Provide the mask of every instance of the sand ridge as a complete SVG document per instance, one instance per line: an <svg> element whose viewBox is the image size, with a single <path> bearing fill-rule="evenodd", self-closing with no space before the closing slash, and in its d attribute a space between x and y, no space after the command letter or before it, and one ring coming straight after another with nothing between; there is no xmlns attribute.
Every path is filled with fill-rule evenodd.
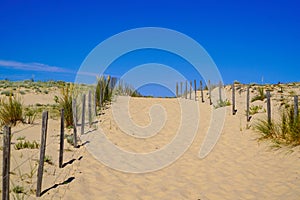
<svg viewBox="0 0 300 200"><path fill-rule="evenodd" d="M278 150L270 148L272 144L266 141L261 143L257 141L258 134L251 127L256 119L266 116L264 112L254 115L250 123L246 122L245 111L245 92L237 93L237 106L238 112L234 117L231 113L231 107L226 107L226 116L222 133L214 149L203 159L199 159L199 151L210 125L212 113L214 109L209 103L207 93L205 91L205 103L197 102L199 109L199 127L196 136L188 150L175 162L162 169L152 172L139 174L127 173L115 170L98 161L86 148L87 143L82 139L80 148L75 149L65 141L65 156L64 161L66 165L62 170L57 167L59 140L59 121L55 119L49 119L49 127L46 154L52 156L53 165L46 164L43 185L44 195L39 199L199 199L203 200L234 199L288 199L295 200L300 198L300 148L284 147ZM132 121L141 126L145 126L151 122L149 111L153 105L159 104L164 108L167 115L167 120L158 134L149 138L135 138L125 133L119 128L114 119L111 106L107 107L97 119L98 123L90 128L86 127L87 134L92 135L101 129L105 135L114 145L131 152L144 153L155 151L165 146L175 137L175 131L180 126L181 114L178 99L148 98L130 98L130 113ZM15 134L12 142L16 143L18 137L24 136L30 141L35 140L39 142L40 138L41 120L37 119L35 125L19 125L12 130ZM18 151L13 149L12 155L18 163L12 158L12 168L14 168L25 160L30 158L34 161L38 159L39 149ZM27 178L23 182L14 182L14 184L26 185L28 181L32 181L29 185L33 192L26 199L35 199L34 194L36 179L35 175L31 180ZM23 173L28 172L30 167L27 161L22 167ZM27 94L24 101L31 103L27 98L34 98L34 94ZM188 104L195 104L193 100L181 99ZM11 174L12 181L17 180L18 174ZM230 90L226 89L227 97L230 100ZM66 130L66 134L71 134L73 130ZM265 106L264 102L253 102ZM276 100L271 105L277 106ZM52 97L47 100L52 103ZM101 143L98 150L101 151Z"/></svg>

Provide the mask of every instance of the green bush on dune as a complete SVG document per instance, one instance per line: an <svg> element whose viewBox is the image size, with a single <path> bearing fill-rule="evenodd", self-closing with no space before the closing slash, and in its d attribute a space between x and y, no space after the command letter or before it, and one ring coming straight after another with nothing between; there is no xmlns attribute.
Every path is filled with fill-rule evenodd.
<svg viewBox="0 0 300 200"><path fill-rule="evenodd" d="M104 105L107 102L111 101L112 97L112 88L110 86L111 77L109 75L107 78L103 76L102 76L98 78L97 77L96 94L97 106L101 106L100 107ZM100 98L101 100L101 105L100 104Z"/></svg>
<svg viewBox="0 0 300 200"><path fill-rule="evenodd" d="M21 102L20 98L10 95L12 96L1 98L0 101L0 124L1 126L6 125L11 126L15 126L17 122L23 122L23 106Z"/></svg>
<svg viewBox="0 0 300 200"><path fill-rule="evenodd" d="M266 96L264 92L264 88L263 87L259 87L258 90L258 95L257 95L251 99L251 102L254 102L258 100L263 101L266 97Z"/></svg>
<svg viewBox="0 0 300 200"><path fill-rule="evenodd" d="M75 95L75 88L73 84L68 84L61 88L61 96L58 100L60 107L64 109L64 117L66 125L66 127L69 127L73 125L73 114L72 105L72 101Z"/></svg>
<svg viewBox="0 0 300 200"><path fill-rule="evenodd" d="M270 124L267 119L260 120L255 124L254 129L261 133L263 135L259 138L262 139L271 139L278 143L281 143L295 145L300 145L300 118L299 113L297 118L295 118L294 107L290 105L288 109L284 109L281 114L280 121L276 122L273 120Z"/></svg>
<svg viewBox="0 0 300 200"><path fill-rule="evenodd" d="M230 101L226 99L227 100L218 100L217 105L214 105L214 108L217 109L223 107L230 106L231 105Z"/></svg>

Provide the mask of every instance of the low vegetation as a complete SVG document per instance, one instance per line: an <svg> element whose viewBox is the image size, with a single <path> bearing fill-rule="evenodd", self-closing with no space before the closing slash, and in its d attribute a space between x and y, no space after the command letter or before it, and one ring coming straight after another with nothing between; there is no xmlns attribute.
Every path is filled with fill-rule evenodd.
<svg viewBox="0 0 300 200"><path fill-rule="evenodd" d="M227 100L218 100L217 105L214 106L215 109L223 107L230 106L231 105L230 101L226 99Z"/></svg>
<svg viewBox="0 0 300 200"><path fill-rule="evenodd" d="M259 105L252 105L249 109L249 113L250 115L254 115L260 112L261 111L263 111L263 106Z"/></svg>
<svg viewBox="0 0 300 200"><path fill-rule="evenodd" d="M73 146L74 144L74 138L73 134L69 135L65 135L65 140L66 138L67 142Z"/></svg>
<svg viewBox="0 0 300 200"><path fill-rule="evenodd" d="M141 97L142 95L136 90L135 91L134 87L127 83L125 83L121 80L120 80L118 85L115 87L114 92L116 95L136 97ZM143 97L147 97L145 96L143 96Z"/></svg>
<svg viewBox="0 0 300 200"><path fill-rule="evenodd" d="M98 106L102 107L105 103L110 102L112 99L113 89L110 84L111 82L111 78L110 76L104 77L106 76L102 76L98 78L97 77L96 94L97 106ZM101 101L101 106L100 104Z"/></svg>
<svg viewBox="0 0 300 200"><path fill-rule="evenodd" d="M44 162L49 163L47 164L53 165L52 157L48 155L45 155L44 160Z"/></svg>
<svg viewBox="0 0 300 200"><path fill-rule="evenodd" d="M16 96L12 96L12 95L8 97L4 97L0 99L0 125L2 126L6 125L10 126L14 126L18 123L16 122L23 122L23 106L20 99Z"/></svg>
<svg viewBox="0 0 300 200"><path fill-rule="evenodd" d="M20 194L25 192L25 190L23 186L21 186L17 185L13 187L12 191L17 194Z"/></svg>
<svg viewBox="0 0 300 200"><path fill-rule="evenodd" d="M38 149L40 145L35 141L32 142L24 140L19 140L18 143L15 144L14 147L16 150L24 149L28 148L26 149Z"/></svg>
<svg viewBox="0 0 300 200"><path fill-rule="evenodd" d="M65 86L61 88L61 97L57 100L60 106L60 107L64 109L64 115L65 123L66 127L69 127L73 125L73 117L72 102L74 97L75 99L75 88L74 84L65 84Z"/></svg>
<svg viewBox="0 0 300 200"><path fill-rule="evenodd" d="M251 102L254 102L258 100L263 101L266 97L264 90L264 88L263 87L259 87L258 90L258 95L257 95L251 99Z"/></svg>
<svg viewBox="0 0 300 200"><path fill-rule="evenodd" d="M294 107L289 105L288 109L283 109L281 115L280 119L277 123L274 120L270 122L269 123L267 119L260 120L256 123L254 127L258 132L262 134L263 135L259 138L262 139L271 139L277 143L283 144L294 145L300 145L300 119L299 114L295 118Z"/></svg>
<svg viewBox="0 0 300 200"><path fill-rule="evenodd" d="M26 108L25 109L25 118L24 120L29 124L33 124L38 112L38 110L36 108L28 107Z"/></svg>
<svg viewBox="0 0 300 200"><path fill-rule="evenodd" d="M10 96L14 96L13 92L11 91L3 91L2 90L1 95Z"/></svg>

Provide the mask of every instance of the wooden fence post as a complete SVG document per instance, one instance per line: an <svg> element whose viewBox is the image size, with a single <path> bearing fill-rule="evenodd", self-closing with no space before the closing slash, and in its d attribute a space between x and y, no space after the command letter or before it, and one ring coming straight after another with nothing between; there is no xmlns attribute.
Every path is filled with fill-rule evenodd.
<svg viewBox="0 0 300 200"><path fill-rule="evenodd" d="M187 99L188 89L188 82L186 80L185 87L185 99Z"/></svg>
<svg viewBox="0 0 300 200"><path fill-rule="evenodd" d="M77 147L77 131L76 120L77 116L76 118L77 114L76 109L76 99L73 99L72 103L73 117L73 143L75 144L73 144L76 149Z"/></svg>
<svg viewBox="0 0 300 200"><path fill-rule="evenodd" d="M266 91L267 101L267 107L268 121L269 125L271 125L271 95L269 90Z"/></svg>
<svg viewBox="0 0 300 200"><path fill-rule="evenodd" d="M178 99L178 82L176 82L176 96Z"/></svg>
<svg viewBox="0 0 300 200"><path fill-rule="evenodd" d="M294 118L297 123L299 113L298 108L298 96L294 96Z"/></svg>
<svg viewBox="0 0 300 200"><path fill-rule="evenodd" d="M99 100L100 114L101 116L101 110L103 101L102 103L103 96L102 87L101 81L100 80L99 87L99 91L100 89L99 96Z"/></svg>
<svg viewBox="0 0 300 200"><path fill-rule="evenodd" d="M208 87L209 93L210 105L212 105L212 100L211 91L211 87L210 80L208 80Z"/></svg>
<svg viewBox="0 0 300 200"><path fill-rule="evenodd" d="M192 88L192 81L190 81L190 92L189 97L191 101Z"/></svg>
<svg viewBox="0 0 300 200"><path fill-rule="evenodd" d="M201 95L201 99L202 103L204 103L204 99L203 90L203 85L201 80L200 82L200 87Z"/></svg>
<svg viewBox="0 0 300 200"><path fill-rule="evenodd" d="M249 122L251 118L250 115L250 109L249 111L250 107L250 86L248 86L247 89L247 95L246 104L247 108L246 106L246 112L247 122Z"/></svg>
<svg viewBox="0 0 300 200"><path fill-rule="evenodd" d="M235 115L237 111L235 108L235 85L233 82L232 87L232 114Z"/></svg>
<svg viewBox="0 0 300 200"><path fill-rule="evenodd" d="M195 97L195 101L197 101L197 93L196 80L194 80L194 87Z"/></svg>
<svg viewBox="0 0 300 200"><path fill-rule="evenodd" d="M11 137L11 127L5 126L4 125L3 143L3 161L2 182L2 199L5 200L9 200L10 180L10 174L9 176L10 168L10 155Z"/></svg>
<svg viewBox="0 0 300 200"><path fill-rule="evenodd" d="M63 159L64 143L64 109L61 109L61 116L60 131L60 143L59 158L59 168L62 168L63 163Z"/></svg>
<svg viewBox="0 0 300 200"><path fill-rule="evenodd" d="M94 93L94 108L95 116L99 115L97 113L97 101L96 90Z"/></svg>
<svg viewBox="0 0 300 200"><path fill-rule="evenodd" d="M222 102L222 83L220 80L219 85L219 101Z"/></svg>
<svg viewBox="0 0 300 200"><path fill-rule="evenodd" d="M37 181L37 187L36 196L39 197L41 196L41 192L42 182L44 167L44 162L46 146L47 133L48 119L48 111L44 111L42 115L42 129L41 138L40 155L39 164L38 168Z"/></svg>
<svg viewBox="0 0 300 200"><path fill-rule="evenodd" d="M88 98L88 111L89 123L89 127L91 127L92 123L92 99L91 92L89 89ZM114 85L114 87L116 83L115 82L113 83ZM115 81L117 79L112 79Z"/></svg>
<svg viewBox="0 0 300 200"><path fill-rule="evenodd" d="M183 90L183 82L180 82L180 95L182 98L183 94L183 92L182 94Z"/></svg>
<svg viewBox="0 0 300 200"><path fill-rule="evenodd" d="M85 110L86 100L86 96L87 95L83 94L82 99L82 115L81 120L82 118L81 127L81 135L85 134L84 133L85 121Z"/></svg>

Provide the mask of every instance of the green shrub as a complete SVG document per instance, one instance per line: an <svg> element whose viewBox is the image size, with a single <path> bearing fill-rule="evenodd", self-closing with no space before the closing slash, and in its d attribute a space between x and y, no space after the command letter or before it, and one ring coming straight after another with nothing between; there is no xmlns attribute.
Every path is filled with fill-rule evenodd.
<svg viewBox="0 0 300 200"><path fill-rule="evenodd" d="M26 108L25 109L25 122L26 120L28 124L33 124L37 114L37 109L28 107Z"/></svg>
<svg viewBox="0 0 300 200"><path fill-rule="evenodd" d="M35 141L32 142L28 141L21 141L23 140L20 141L14 145L14 148L17 150L28 148L29 149L37 149L39 148L39 144Z"/></svg>
<svg viewBox="0 0 300 200"><path fill-rule="evenodd" d="M66 138L67 142L73 146L74 144L74 138L73 134L71 135L65 135L65 140Z"/></svg>
<svg viewBox="0 0 300 200"><path fill-rule="evenodd" d="M51 156L45 155L44 160L44 162L49 163L47 164L53 165L52 158Z"/></svg>
<svg viewBox="0 0 300 200"><path fill-rule="evenodd" d="M73 114L72 105L72 101L75 95L75 89L73 84L69 84L64 87L61 88L61 96L58 101L60 106L60 107L64 109L64 116L66 127L72 126L73 124Z"/></svg>
<svg viewBox="0 0 300 200"><path fill-rule="evenodd" d="M3 91L2 90L1 95L10 96L14 96L13 92L11 91Z"/></svg>
<svg viewBox="0 0 300 200"><path fill-rule="evenodd" d="M266 97L265 93L264 92L264 88L263 87L259 87L258 90L259 94L251 99L251 102L257 101L258 100L263 101Z"/></svg>
<svg viewBox="0 0 300 200"><path fill-rule="evenodd" d="M25 91L21 91L19 92L21 95L25 95L27 93Z"/></svg>
<svg viewBox="0 0 300 200"><path fill-rule="evenodd" d="M59 97L55 95L54 98L55 103L59 103Z"/></svg>
<svg viewBox="0 0 300 200"><path fill-rule="evenodd" d="M2 126L4 125L15 126L17 122L23 122L23 106L21 102L20 98L14 96L10 96L5 98L0 99L0 125Z"/></svg>
<svg viewBox="0 0 300 200"><path fill-rule="evenodd" d="M18 186L14 186L12 190L14 193L18 194L25 193L25 190L23 186L16 185Z"/></svg>
<svg viewBox="0 0 300 200"><path fill-rule="evenodd" d="M16 139L19 140L25 140L25 136L20 136Z"/></svg>
<svg viewBox="0 0 300 200"><path fill-rule="evenodd" d="M259 105L256 106L252 105L249 109L249 114L252 115L256 114L261 110L262 110L263 107L261 105L257 106Z"/></svg>
<svg viewBox="0 0 300 200"><path fill-rule="evenodd" d="M103 106L106 102L110 102L112 98L112 92L113 88L110 87L110 84L111 78L109 75L107 78L103 76L99 77L101 78L97 78L96 93L97 106ZM100 97L102 101L101 102L102 105L98 105L100 104Z"/></svg>
<svg viewBox="0 0 300 200"><path fill-rule="evenodd" d="M227 100L218 100L217 106L216 104L214 107L215 109L223 107L229 106L232 104L228 101L230 100L225 99Z"/></svg>
<svg viewBox="0 0 300 200"><path fill-rule="evenodd" d="M286 109L282 110L280 121L276 123L276 122L272 121L270 124L267 119L261 120L260 120L255 124L254 128L263 135L260 139L270 138L277 142L283 143L287 144L300 145L300 117L295 118L294 111L294 106L290 106Z"/></svg>

